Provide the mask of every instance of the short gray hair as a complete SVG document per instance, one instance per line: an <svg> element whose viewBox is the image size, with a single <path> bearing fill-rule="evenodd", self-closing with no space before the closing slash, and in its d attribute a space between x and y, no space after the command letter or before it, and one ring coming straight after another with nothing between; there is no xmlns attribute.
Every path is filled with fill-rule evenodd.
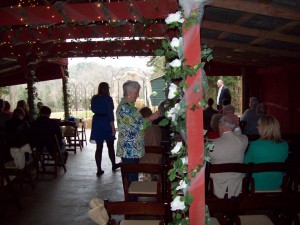
<svg viewBox="0 0 300 225"><path fill-rule="evenodd" d="M232 105L228 104L230 105L224 105L223 108L223 114L225 115L230 114L234 114L235 113L235 109Z"/></svg>
<svg viewBox="0 0 300 225"><path fill-rule="evenodd" d="M259 103L258 99L255 97L250 97L250 107L252 108L256 108Z"/></svg>
<svg viewBox="0 0 300 225"><path fill-rule="evenodd" d="M235 121L233 117L229 115L226 115L222 117L219 122L219 125L222 125L233 130L235 127L236 126Z"/></svg>
<svg viewBox="0 0 300 225"><path fill-rule="evenodd" d="M129 91L134 90L139 90L141 87L139 83L137 81L127 80L123 85L123 96L125 97L127 96Z"/></svg>

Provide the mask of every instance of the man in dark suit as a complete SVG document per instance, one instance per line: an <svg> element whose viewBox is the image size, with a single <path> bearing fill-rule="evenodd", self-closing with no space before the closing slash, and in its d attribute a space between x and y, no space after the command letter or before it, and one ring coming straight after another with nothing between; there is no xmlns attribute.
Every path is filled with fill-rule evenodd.
<svg viewBox="0 0 300 225"><path fill-rule="evenodd" d="M59 125L59 121L58 121L54 119L50 119L51 112L50 108L46 106L42 106L40 109L40 115L31 125L31 130L32 140L34 144L37 147L41 149L46 148L50 155L54 155L54 151L52 143L43 143L39 143L39 137L44 137L52 135L56 135L60 148L60 150L66 161L67 155L67 153L65 149L65 145L63 141L63 138L61 130ZM40 147L40 144L44 145Z"/></svg>
<svg viewBox="0 0 300 225"><path fill-rule="evenodd" d="M231 104L231 96L230 91L224 84L223 79L222 81L221 79L217 81L218 90L217 101L217 108L218 110L222 109L223 105L223 103L222 103L224 99L227 99Z"/></svg>

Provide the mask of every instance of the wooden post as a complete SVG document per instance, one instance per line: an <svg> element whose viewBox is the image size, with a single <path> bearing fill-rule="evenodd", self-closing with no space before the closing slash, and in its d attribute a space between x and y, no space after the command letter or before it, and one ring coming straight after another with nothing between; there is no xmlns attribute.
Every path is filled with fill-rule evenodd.
<svg viewBox="0 0 300 225"><path fill-rule="evenodd" d="M200 69L194 77L188 77L186 81L189 87L186 91L186 100L188 104L188 108L186 113L188 154L188 168L189 172L197 167L197 165L203 163L204 153L203 121L203 110L198 104L202 98L202 89L200 88L199 92L195 93L193 88L198 85L202 86L201 72ZM194 197L194 198L189 211L189 215L190 225L205 225L205 211L204 174L202 169L192 180L189 191ZM186 64L193 66L200 63L201 59L200 32L200 25L196 24L189 28L183 30L184 49L184 55L186 59ZM195 104L200 107L193 111L189 109Z"/></svg>
<svg viewBox="0 0 300 225"><path fill-rule="evenodd" d="M69 106L69 102L68 85L68 78L64 70L64 66L61 66L62 76L62 84L63 94L64 114L65 118L63 119L67 120L67 119L70 115Z"/></svg>

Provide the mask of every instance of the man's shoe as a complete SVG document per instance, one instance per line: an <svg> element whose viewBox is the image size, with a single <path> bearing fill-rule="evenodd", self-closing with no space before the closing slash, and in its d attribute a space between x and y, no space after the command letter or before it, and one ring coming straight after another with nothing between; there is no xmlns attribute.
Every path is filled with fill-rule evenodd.
<svg viewBox="0 0 300 225"><path fill-rule="evenodd" d="M100 177L104 172L105 171L101 170L97 172L96 175L98 177Z"/></svg>
<svg viewBox="0 0 300 225"><path fill-rule="evenodd" d="M112 170L115 171L121 166L121 163L118 163L112 166Z"/></svg>

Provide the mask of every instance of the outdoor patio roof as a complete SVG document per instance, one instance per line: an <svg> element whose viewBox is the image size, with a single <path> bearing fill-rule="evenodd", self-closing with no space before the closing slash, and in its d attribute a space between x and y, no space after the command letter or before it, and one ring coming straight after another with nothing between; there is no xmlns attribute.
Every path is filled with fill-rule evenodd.
<svg viewBox="0 0 300 225"><path fill-rule="evenodd" d="M65 59L63 64L61 60L70 57L149 56L154 56L154 50L160 47L162 39L169 38L177 34L166 29L164 20L169 14L178 11L178 2L174 0L137 0L133 1L110 0L99 1L91 0L66 0L62 1L48 0L11 0L9 1L0 1L0 86L10 85L26 81L24 71L28 63L42 63L52 61L52 65L42 72L39 80L62 78L62 73L51 72L51 68L67 64ZM266 67L299 63L300 57L300 2L296 0L215 0L206 6L201 29L201 43L207 45L213 49L214 62L232 66L245 67ZM103 38L93 42L91 38ZM60 60L60 64L54 64L56 60ZM73 39L78 41L65 41L68 39ZM110 41L104 38L115 38Z"/></svg>

